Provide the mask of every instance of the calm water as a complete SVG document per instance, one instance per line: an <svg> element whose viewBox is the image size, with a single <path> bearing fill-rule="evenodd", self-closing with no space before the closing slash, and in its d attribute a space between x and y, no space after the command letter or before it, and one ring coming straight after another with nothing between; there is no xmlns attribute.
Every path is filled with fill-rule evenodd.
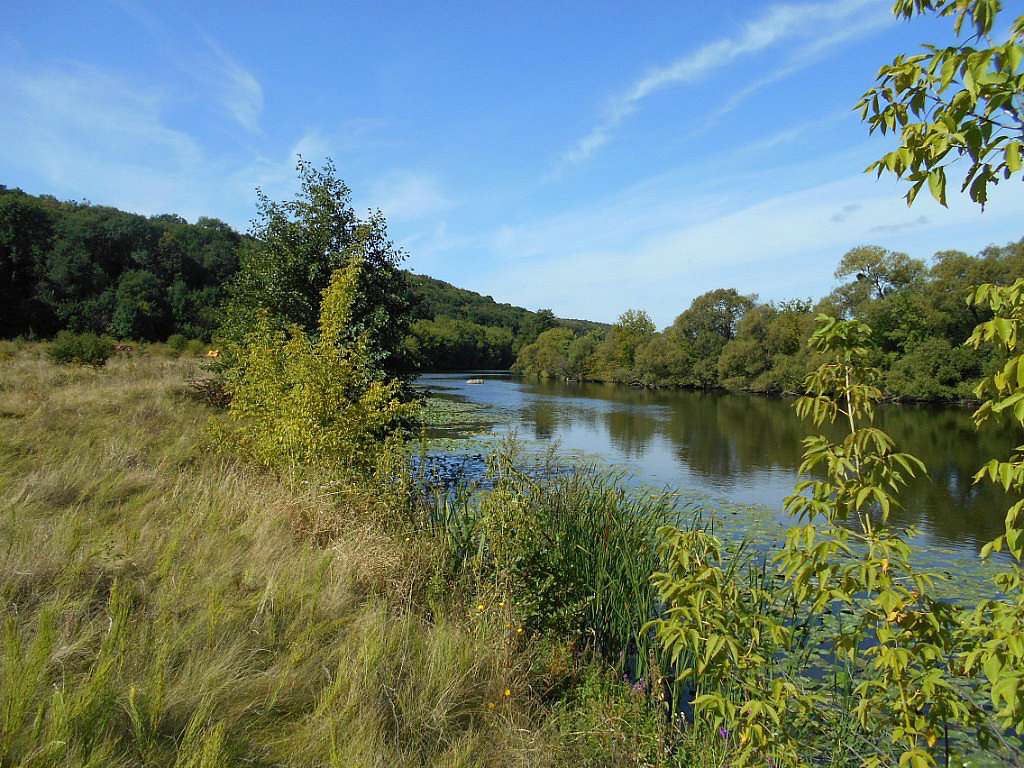
<svg viewBox="0 0 1024 768"><path fill-rule="evenodd" d="M521 439L535 444L556 441L562 450L625 468L638 482L694 490L736 503L764 505L783 521L782 502L795 483L802 449L799 441L808 431L793 413L791 401L738 394L640 390L616 385L533 382L502 374L486 374L482 385L466 385L469 374L429 374L418 381L434 393L488 406L496 435L515 430ZM987 458L1006 455L1021 439L1008 429L975 432L968 409L930 406L886 406L879 412L878 425L894 438L901 449L917 455L926 463L931 478L913 483L902 497L905 507L893 516L918 528L926 543L967 556L1001 531L1008 498L987 484L972 486L972 475Z"/></svg>

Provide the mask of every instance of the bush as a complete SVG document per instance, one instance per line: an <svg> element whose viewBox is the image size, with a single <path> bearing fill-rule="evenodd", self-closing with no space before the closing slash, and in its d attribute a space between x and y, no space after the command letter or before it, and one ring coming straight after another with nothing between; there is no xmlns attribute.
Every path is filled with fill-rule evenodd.
<svg viewBox="0 0 1024 768"><path fill-rule="evenodd" d="M107 337L103 337L90 333L77 334L67 331L60 331L50 346L47 352L56 363L67 364L73 363L98 367L104 365L114 350L114 341Z"/></svg>
<svg viewBox="0 0 1024 768"><path fill-rule="evenodd" d="M562 637L574 642L578 648L592 650L611 665L643 675L649 660L650 637L641 630L655 609L655 590L649 576L657 569L656 530L675 516L675 505L668 497L632 494L622 488L619 476L585 468L569 473L551 473L543 482L516 468L514 451L499 453L494 460L495 488L482 501L482 519L498 587L511 598L526 630Z"/></svg>
<svg viewBox="0 0 1024 768"><path fill-rule="evenodd" d="M187 343L187 340L185 336L181 334L173 334L167 338L166 345L179 354L184 351Z"/></svg>
<svg viewBox="0 0 1024 768"><path fill-rule="evenodd" d="M323 296L318 338L311 338L299 326L293 326L288 336L275 330L266 314L259 317L244 346L235 351L236 365L227 371L226 385L231 398L229 416L236 426L235 436L242 450L260 463L270 467L293 469L302 467L330 474L364 473L380 470L382 461L389 461L406 421L411 418L417 406L404 400L402 383L375 367L375 358L365 332L350 342L345 337L352 329L352 312L364 263L359 254L354 254L346 267L336 270Z"/></svg>
<svg viewBox="0 0 1024 768"><path fill-rule="evenodd" d="M207 350L208 346L202 339L194 338L187 341L183 347L182 354L189 356L200 356Z"/></svg>

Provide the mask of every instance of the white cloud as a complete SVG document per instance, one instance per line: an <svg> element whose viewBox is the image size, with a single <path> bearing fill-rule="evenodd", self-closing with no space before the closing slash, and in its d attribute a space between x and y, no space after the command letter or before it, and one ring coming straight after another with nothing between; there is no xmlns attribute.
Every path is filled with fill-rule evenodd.
<svg viewBox="0 0 1024 768"><path fill-rule="evenodd" d="M243 128L252 133L260 133L260 121L264 102L263 89L256 77L212 39L206 37L206 43L212 57L211 63L208 69L217 82L224 108Z"/></svg>
<svg viewBox="0 0 1024 768"><path fill-rule="evenodd" d="M691 193L674 194L666 183L637 191L630 199L609 201L600 206L503 232L492 244L495 268L483 283L500 287L498 298L530 306L551 306L560 315L612 320L627 307L642 307L651 312L658 324L665 325L697 295L712 288L731 287L769 299L823 295L832 283L832 272L842 253L861 243L879 243L924 259L940 248L956 247L971 252L993 241L1002 243L1019 236L1019 222L1024 216L1024 199L1001 187L983 214L966 199L954 199L946 211L922 196L912 209L905 208L897 184L859 175L773 196L741 207L720 205L712 198L694 198ZM687 212L686 217L661 216L661 226L635 226L628 213L620 218L609 215L614 209L639 210L654 204ZM525 262L512 257L525 251L532 255Z"/></svg>
<svg viewBox="0 0 1024 768"><path fill-rule="evenodd" d="M175 103L166 92L91 68L76 68L30 72L0 71L0 101L6 108L5 120L0 121L0 164L7 184L30 178L38 188L27 189L66 198L90 200L145 214L173 212L192 219L202 215L220 216L236 227L244 228L253 210L257 185L277 200L291 195L296 189L295 159L298 153L319 164L332 150L332 142L318 131L307 131L286 151L269 157L246 149L229 155L208 153L192 135L170 125L167 113Z"/></svg>
<svg viewBox="0 0 1024 768"><path fill-rule="evenodd" d="M823 25L844 24L844 28L812 44L787 67L765 78L761 78L734 98L736 104L751 93L805 65L800 61L812 57L843 39L862 34L878 26L877 18L849 25L849 20L866 8L879 5L878 0L836 0L826 3L773 6L759 18L748 23L740 34L711 42L665 66L652 70L632 84L626 91L610 102L605 119L561 155L558 170L585 161L609 141L615 129L638 109L643 100L666 88L696 81L712 71L723 68L740 58L763 51L784 40L800 34L813 33L820 36Z"/></svg>
<svg viewBox="0 0 1024 768"><path fill-rule="evenodd" d="M169 127L163 119L164 99L157 90L135 88L123 80L91 69L79 68L66 72L46 71L29 74L6 72L0 79L0 99L8 112L0 123L0 155L6 168L18 169L25 175L40 175L49 187L46 192L82 197L85 191L104 202L150 213L172 210L199 213L204 202L195 178L203 166L203 152L190 135Z"/></svg>
<svg viewBox="0 0 1024 768"><path fill-rule="evenodd" d="M380 179L371 186L369 196L371 207L380 209L389 221L414 221L437 215L454 207L456 203L442 188L439 182L430 175L414 172L394 172Z"/></svg>

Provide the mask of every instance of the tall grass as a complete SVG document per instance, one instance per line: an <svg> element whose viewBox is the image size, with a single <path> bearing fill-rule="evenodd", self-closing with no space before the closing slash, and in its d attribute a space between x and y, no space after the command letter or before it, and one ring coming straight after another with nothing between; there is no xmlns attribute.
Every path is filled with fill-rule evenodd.
<svg viewBox="0 0 1024 768"><path fill-rule="evenodd" d="M355 487L326 496L312 486L304 492L214 452L202 435L210 411L186 398L182 383L193 371L187 361L145 357L113 360L103 369L57 367L31 349L0 363L0 596L4 615L0 661L0 765L50 766L391 765L542 765L550 752L532 718L527 671L508 644L488 632L442 615L429 619L414 604L433 556L428 542L404 542L378 523L377 500Z"/></svg>
<svg viewBox="0 0 1024 768"><path fill-rule="evenodd" d="M621 476L585 466L570 472L550 463L532 471L524 468L513 442L492 455L486 493L475 495L462 489L448 490L432 498L425 519L454 568L471 568L483 588L511 601L515 619L526 631L569 639L581 651L591 651L604 661L637 677L646 674L653 651L649 634L641 630L655 612L656 593L649 578L657 568L656 533L659 527L678 516L671 496L625 491Z"/></svg>

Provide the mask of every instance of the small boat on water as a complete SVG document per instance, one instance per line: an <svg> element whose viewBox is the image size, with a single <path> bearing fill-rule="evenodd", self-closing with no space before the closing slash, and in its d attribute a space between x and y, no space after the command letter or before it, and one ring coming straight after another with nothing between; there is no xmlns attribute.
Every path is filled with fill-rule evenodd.
<svg viewBox="0 0 1024 768"><path fill-rule="evenodd" d="M479 378L471 378L466 381L466 384L474 385L477 384L483 384L485 379Z"/></svg>

